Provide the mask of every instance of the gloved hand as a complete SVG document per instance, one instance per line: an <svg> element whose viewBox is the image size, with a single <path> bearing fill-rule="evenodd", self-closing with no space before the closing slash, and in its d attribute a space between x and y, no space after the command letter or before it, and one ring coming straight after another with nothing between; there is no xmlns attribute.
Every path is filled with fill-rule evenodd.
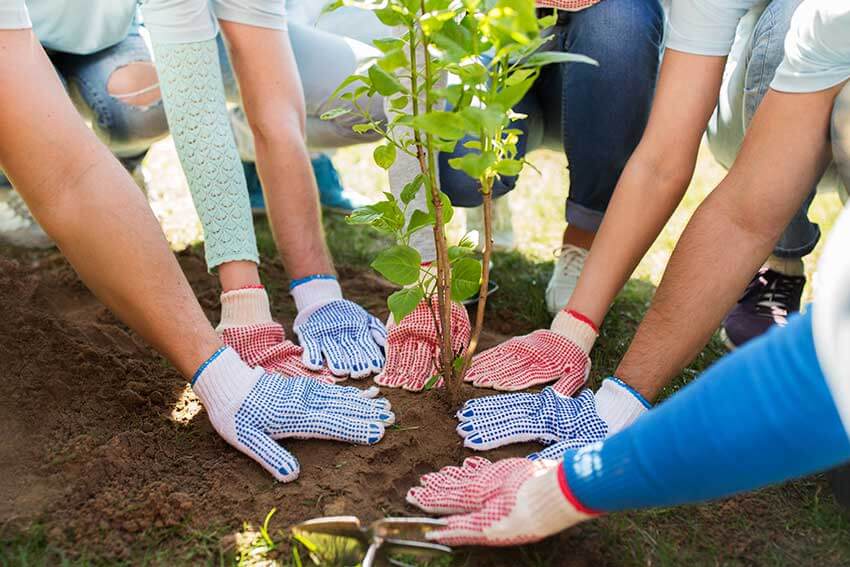
<svg viewBox="0 0 850 567"><path fill-rule="evenodd" d="M440 342L435 321L439 324L438 301L434 298L430 309L427 300L423 301L397 325L389 325L389 330L386 349L387 357L383 372L374 378L375 382L381 385L395 388L399 387L413 391L421 391L427 382L437 371L435 364L440 355ZM452 350L456 356L464 352L470 341L471 329L467 311L462 305L452 302L451 310ZM443 382L440 378L435 387L441 387Z"/></svg>
<svg viewBox="0 0 850 567"><path fill-rule="evenodd" d="M272 320L269 305L268 296L262 287L235 290L223 293L221 297L222 310L220 323L216 329L223 342L235 350L250 367L260 367L270 372L274 372L287 376L307 376L328 383L340 380L323 367L318 370L309 369L302 361L303 349L286 339L283 327Z"/></svg>
<svg viewBox="0 0 850 567"><path fill-rule="evenodd" d="M379 320L354 303L343 299L339 285L334 277L322 276L295 282L291 285L291 293L295 299L298 312L293 328L303 349L302 360L307 367L316 370L321 369L325 359L329 369L334 375L361 378L381 371L384 363L384 356L381 349L385 346L387 338L386 328Z"/></svg>
<svg viewBox="0 0 850 567"><path fill-rule="evenodd" d="M566 396L571 395L586 381L590 368L589 353L598 334L596 329L587 318L575 312L561 311L554 320L550 330L539 330L527 335L511 339L476 356L464 379L480 387L491 387L498 390L515 391L557 380L555 387L558 392Z"/></svg>
<svg viewBox="0 0 850 567"><path fill-rule="evenodd" d="M449 545L483 545L502 546L523 544L538 541L578 523L591 518L596 514L582 506L569 490L560 469L560 461L530 461L526 459L507 459L492 463L486 459L476 457L466 459L461 467L445 467L438 472L424 475L420 480L420 486L409 489L406 500L430 514L456 514L447 518L446 527L428 533L425 537Z"/></svg>
<svg viewBox="0 0 850 567"><path fill-rule="evenodd" d="M578 448L602 440L631 424L650 407L648 402L638 393L616 378L607 378L596 394L587 388L575 397L563 396L550 386L538 393L525 393L491 396L467 401L457 414L460 423L457 428L466 447L477 450L487 450L513 443L533 441L558 444L532 457L560 459L565 449Z"/></svg>
<svg viewBox="0 0 850 567"><path fill-rule="evenodd" d="M379 390L373 387L368 390L325 384L307 377L286 377L257 368L250 369L230 347L222 347L199 368L192 380L193 389L203 404L214 428L228 443L260 464L279 481L288 482L297 478L300 470L298 460L275 441L286 438L309 438L334 440L370 445L380 441L387 425L394 423L395 418L388 400L375 397Z"/></svg>

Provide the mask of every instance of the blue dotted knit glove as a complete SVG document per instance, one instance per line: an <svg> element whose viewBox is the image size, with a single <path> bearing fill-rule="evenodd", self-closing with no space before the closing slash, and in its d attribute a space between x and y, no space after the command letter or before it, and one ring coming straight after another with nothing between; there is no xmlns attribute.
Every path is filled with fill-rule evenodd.
<svg viewBox="0 0 850 567"><path fill-rule="evenodd" d="M614 377L604 380L601 388L595 393L587 388L574 397L563 396L550 386L537 393L523 393L492 396L469 400L457 414L460 423L457 428L466 447L477 450L486 450L518 442L538 441L546 444L557 443L562 444L558 458L566 448L578 448L598 441L628 426L649 409L649 403L630 387Z"/></svg>
<svg viewBox="0 0 850 567"><path fill-rule="evenodd" d="M298 477L300 467L294 456L275 441L286 438L323 439L370 445L382 440L386 425L394 423L395 418L388 400L376 397L378 388L362 391L356 388L326 384L307 377L287 377L248 367L231 348L223 347L200 368L192 382L193 388L204 405L214 428L227 442L256 461L281 482L290 482Z"/></svg>
<svg viewBox="0 0 850 567"><path fill-rule="evenodd" d="M386 343L387 333L385 326L376 318L354 303L343 299L336 279L322 278L295 284L290 290L296 301L299 312L294 323L293 328L303 349L303 361L306 366L314 370L322 369L325 360L333 375L360 378L382 371L385 359L382 350Z"/></svg>
<svg viewBox="0 0 850 567"><path fill-rule="evenodd" d="M536 441L551 443L567 439L594 441L604 439L607 432L607 425L597 414L594 396L591 390L584 390L576 397L564 397L549 387L536 394L508 394L469 400L457 414L460 421L456 431L462 436L466 447L477 450L487 450L513 443Z"/></svg>

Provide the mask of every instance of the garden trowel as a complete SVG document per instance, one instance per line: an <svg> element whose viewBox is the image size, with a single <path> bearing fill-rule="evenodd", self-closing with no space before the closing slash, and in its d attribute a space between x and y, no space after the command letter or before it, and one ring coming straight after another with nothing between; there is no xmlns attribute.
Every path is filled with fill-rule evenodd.
<svg viewBox="0 0 850 567"><path fill-rule="evenodd" d="M350 547L357 547L362 561L362 567L383 567L389 565L404 566L409 565L396 557L431 558L450 553L452 548L426 540L426 533L445 525L445 521L428 518L387 518L375 521L367 527L362 526L360 520L353 516L337 516L313 519L292 527L293 534L297 540L307 547L311 554L321 556L329 554L344 562L342 555L353 551ZM326 549L331 545L336 549Z"/></svg>

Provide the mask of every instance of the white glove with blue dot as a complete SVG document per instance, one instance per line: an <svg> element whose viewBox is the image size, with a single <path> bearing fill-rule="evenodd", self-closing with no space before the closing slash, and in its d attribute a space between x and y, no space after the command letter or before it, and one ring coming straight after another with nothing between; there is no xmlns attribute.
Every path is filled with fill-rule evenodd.
<svg viewBox="0 0 850 567"><path fill-rule="evenodd" d="M309 368L320 371L325 361L333 375L360 378L382 371L385 359L382 349L386 345L387 333L386 327L376 318L354 303L343 299L339 284L333 276L320 275L293 281L289 288L299 310L293 328L303 349L303 362Z"/></svg>
<svg viewBox="0 0 850 567"><path fill-rule="evenodd" d="M335 440L367 445L375 444L382 439L386 426L395 422L389 400L377 397L378 389L374 387L364 391L351 387L344 387L323 383L309 377L286 377L247 366L230 347L222 347L199 368L192 380L193 389L203 404L214 428L230 444L260 464L279 481L288 482L297 478L300 471L299 462L276 440L290 438Z"/></svg>
<svg viewBox="0 0 850 567"><path fill-rule="evenodd" d="M626 427L646 411L649 405L639 394L616 378L607 378L596 394L587 388L574 397L562 396L550 386L538 393L507 394L468 400L456 415L460 421L456 431L464 438L464 446L476 450L487 450L513 443L537 441L547 444L556 443L563 446L557 458L568 448L576 448L601 440Z"/></svg>

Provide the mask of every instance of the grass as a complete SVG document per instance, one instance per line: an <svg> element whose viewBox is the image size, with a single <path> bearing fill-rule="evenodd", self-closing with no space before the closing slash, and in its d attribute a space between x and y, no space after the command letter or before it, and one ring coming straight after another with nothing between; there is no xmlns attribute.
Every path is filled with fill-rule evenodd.
<svg viewBox="0 0 850 567"><path fill-rule="evenodd" d="M507 551L501 556L506 565L569 565L571 548L592 558L580 564L653 567L664 566L850 566L850 522L833 500L821 476L706 505L618 514L587 524L540 544ZM509 309L513 320L530 329L548 325L550 319L543 304L544 290L553 266L553 252L564 228L563 207L568 181L563 156L542 150L531 157L540 172L524 171L519 187L509 197L517 250L495 254L493 274L501 287L491 300L491 318ZM217 526L200 533L182 526L168 533L151 533L143 546L134 549L127 565L310 565L309 552L294 552L287 529L271 520L264 528L263 518L251 518L259 527ZM694 210L721 178L724 172L703 149L695 177L684 200L612 307L593 355L592 380L598 381L616 367L649 303L676 242ZM201 230L170 142L159 143L148 160L154 182L149 196L175 250L198 241ZM70 558L62 551L51 546L44 530L37 525L12 539L0 540L0 565L98 565L107 563L95 557ZM366 265L384 244L366 229L348 226L339 215L327 215L324 221L331 251L338 264ZM374 198L387 189L386 176L372 164L370 146L339 151L334 158L347 186ZM726 352L716 336L664 393L672 393ZM812 207L812 217L827 234L839 210L836 195L819 195ZM275 246L266 220L257 222L258 243L263 255L275 255ZM432 562L433 566L477 565L479 555L461 552L449 560ZM457 214L450 231L457 235L464 232L464 214ZM810 282L820 247L806 260Z"/></svg>

